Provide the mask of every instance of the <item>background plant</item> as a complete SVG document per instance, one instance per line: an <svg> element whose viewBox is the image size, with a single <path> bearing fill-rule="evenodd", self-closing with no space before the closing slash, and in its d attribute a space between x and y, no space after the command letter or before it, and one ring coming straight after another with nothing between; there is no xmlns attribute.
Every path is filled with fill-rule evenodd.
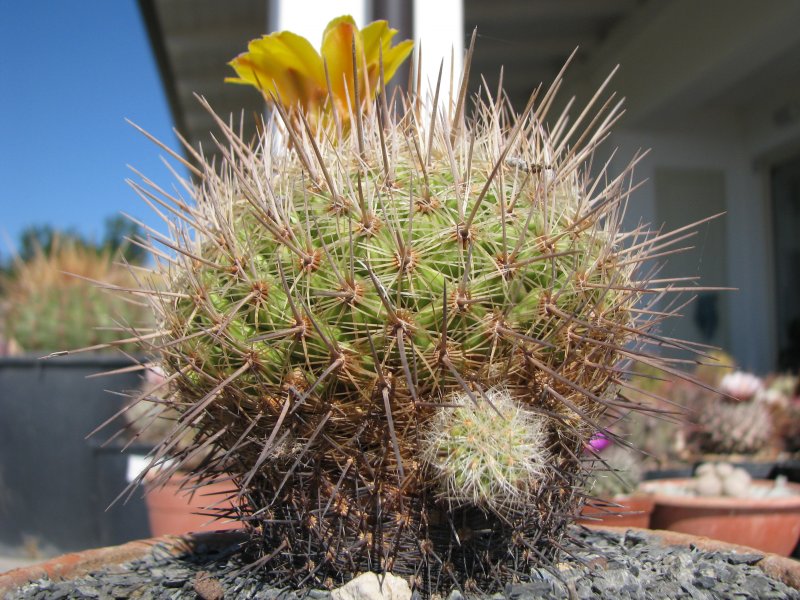
<svg viewBox="0 0 800 600"><path fill-rule="evenodd" d="M640 450L620 445L612 445L599 454L593 467L591 476L587 479L586 486L587 492L597 499L608 500L618 496L625 496L634 493L644 474L644 466L643 455Z"/></svg>
<svg viewBox="0 0 800 600"><path fill-rule="evenodd" d="M132 328L138 331L152 323L152 313L143 301L112 294L100 287L134 288L139 285L133 272L122 262L126 257L140 262L143 258L141 251L130 250L131 245L123 239L128 235L136 235L136 226L122 226L117 219L110 221L106 238L100 244L93 244L74 234L60 234L50 227L36 227L27 230L21 237L19 254L1 277L0 315L4 337L15 341L24 352L49 352L100 345L120 338L120 331Z"/></svg>
<svg viewBox="0 0 800 600"><path fill-rule="evenodd" d="M800 378L794 375L784 374L771 377L765 382L765 388L760 397L761 401L769 407L775 429L784 450L790 453L797 453L800 449Z"/></svg>
<svg viewBox="0 0 800 600"><path fill-rule="evenodd" d="M685 464L688 459L686 446L685 429L688 423L686 412L686 396L701 392L695 390L703 388L677 374L667 373L653 366L640 363L634 366L633 373L620 392L629 401L647 407L646 411L632 412L624 419L612 425L618 436L630 448L635 448L636 459L644 470L658 470ZM704 382L702 373L694 373L694 380Z"/></svg>
<svg viewBox="0 0 800 600"><path fill-rule="evenodd" d="M692 388L684 385L676 387L677 397L689 408L691 422L687 429L687 444L692 451L699 454L726 454L754 455L760 453L775 451L775 433L772 410L763 397L763 381L753 374L736 371L718 377L715 388Z"/></svg>
<svg viewBox="0 0 800 600"><path fill-rule="evenodd" d="M141 264L147 261L148 253L145 248L131 241L142 237L142 231L137 224L122 216L116 216L106 219L102 237L98 240L91 240L72 230L58 230L49 225L33 225L23 230L20 235L16 257L24 263L41 254L49 257L56 248L66 245L74 246L96 254L107 254L117 259L124 260L132 264ZM13 261L8 267L13 267Z"/></svg>

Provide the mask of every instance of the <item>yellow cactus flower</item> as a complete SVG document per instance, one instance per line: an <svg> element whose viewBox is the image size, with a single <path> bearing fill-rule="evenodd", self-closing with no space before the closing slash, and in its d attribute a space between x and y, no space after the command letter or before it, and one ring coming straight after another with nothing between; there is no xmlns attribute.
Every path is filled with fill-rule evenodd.
<svg viewBox="0 0 800 600"><path fill-rule="evenodd" d="M343 123L347 124L355 96L354 80L358 82L358 98L362 104L374 97L380 80L380 71L382 63L384 82L388 82L412 50L413 42L408 39L392 47L391 40L398 33L384 20L374 21L359 31L352 16L341 16L330 21L323 34L320 55L305 38L287 31L273 33L251 41L247 52L239 55L230 62L239 77L226 78L228 82L252 85L261 91L269 102L280 102L288 111L300 108L314 125L322 118L326 123L335 109ZM353 49L355 45L358 76L353 74Z"/></svg>

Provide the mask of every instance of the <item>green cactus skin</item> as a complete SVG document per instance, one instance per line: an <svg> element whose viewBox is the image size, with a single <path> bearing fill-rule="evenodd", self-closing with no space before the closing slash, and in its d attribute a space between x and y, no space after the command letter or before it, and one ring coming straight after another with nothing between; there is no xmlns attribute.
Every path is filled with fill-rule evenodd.
<svg viewBox="0 0 800 600"><path fill-rule="evenodd" d="M616 395L617 383L632 358L655 364L656 359L634 349L644 341L671 345L650 331L663 314L650 310L665 284L651 285L636 269L678 238L652 236L644 226L625 234L620 227L629 189L630 169L616 178L587 176L587 163L619 111L608 102L593 119L591 105L572 127L562 115L549 133L542 124L555 92L547 92L518 116L505 108L504 98L478 99L474 119L466 118L458 95L442 102L426 116L412 96L396 111L386 110L384 97L353 118L352 132L320 131L312 135L302 118L277 108L254 147L219 119L221 160L212 164L194 151L196 183L187 202L146 183L136 189L148 198L156 197L176 215L165 238L152 240L165 291L146 292L162 325L160 336L143 340L144 348L157 350L174 391L168 404L181 416L153 457L153 468L172 458L172 467L158 474L163 480L196 452L215 447L214 458L193 472L202 478L227 477L239 487L240 513L266 568L282 581L319 585L347 579L363 569L407 575L424 595L457 586L488 592L525 576L526 565L554 560L559 542L582 503L583 447L607 412L643 409ZM486 457L486 448L458 448L453 423L469 415L496 428L526 426L528 432L508 432L523 457L525 477L510 469L469 484L466 470L449 473L430 451L432 440L468 464L467 452ZM196 430L194 446L178 451L178 442L187 430ZM514 490L507 501L491 496L500 488ZM442 488L442 468L451 481Z"/></svg>

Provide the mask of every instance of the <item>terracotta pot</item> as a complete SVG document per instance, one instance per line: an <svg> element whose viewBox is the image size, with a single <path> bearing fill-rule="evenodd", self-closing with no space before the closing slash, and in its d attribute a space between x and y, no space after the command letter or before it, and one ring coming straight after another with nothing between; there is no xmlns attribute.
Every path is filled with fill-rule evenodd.
<svg viewBox="0 0 800 600"><path fill-rule="evenodd" d="M66 554L41 563L13 570L0 574L0 598L4 598L28 583L46 577L54 581L74 579L111 565L120 564L141 558L152 552L155 546L159 544L159 553L166 551L173 555L179 555L189 551L194 547L201 545L207 550L221 549L246 540L246 535L240 531L221 531L194 534L187 536L166 536L130 542L122 545L101 548Z"/></svg>
<svg viewBox="0 0 800 600"><path fill-rule="evenodd" d="M193 495L189 488L181 489L182 476L176 474L163 487L151 486L145 483L146 501L151 532L153 536L180 535L195 532L235 529L241 528L241 523L214 518L213 514L218 508L231 507L233 503L227 499L233 492L230 482L210 483L194 490Z"/></svg>
<svg viewBox="0 0 800 600"><path fill-rule="evenodd" d="M653 494L655 505L651 519L651 527L701 536L750 547L784 556L790 555L800 539L800 484L788 484L797 495L783 498L745 498L676 496L659 493L659 484L680 485L691 481L687 479L670 479L657 482L646 482L641 485L642 490ZM771 486L774 481L753 481L754 485Z"/></svg>
<svg viewBox="0 0 800 600"><path fill-rule="evenodd" d="M231 544L244 542L247 536L241 531L221 531L180 537L170 536L132 542L119 546L90 550L66 555L38 564L0 574L0 598L11 594L25 585L46 576L53 580L65 580L77 578L101 568L134 560L146 556L158 543L160 557L165 550L175 555L183 554L194 547L203 546L206 552L230 547ZM638 531L648 536L648 543L664 546L690 546L706 551L733 551L741 553L752 553L754 549L699 537L667 531L654 531L635 528L589 526L593 528L604 529L620 533L627 531ZM768 575L795 589L800 589L800 562L772 554L767 554L753 565Z"/></svg>
<svg viewBox="0 0 800 600"><path fill-rule="evenodd" d="M618 496L606 501L597 501L584 507L578 522L582 524L599 524L620 527L628 527L649 528L651 516L654 505L653 497L646 495L634 495L632 496Z"/></svg>

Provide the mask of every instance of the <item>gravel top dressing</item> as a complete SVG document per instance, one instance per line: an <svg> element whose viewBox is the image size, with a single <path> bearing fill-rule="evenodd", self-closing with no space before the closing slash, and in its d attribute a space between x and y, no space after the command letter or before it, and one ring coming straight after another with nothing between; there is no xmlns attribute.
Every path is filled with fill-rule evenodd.
<svg viewBox="0 0 800 600"><path fill-rule="evenodd" d="M592 531L575 528L575 540L566 547L576 558L565 557L554 570L536 569L530 583L510 585L500 594L496 594L491 598L528 599L598 598L621 599L683 598L698 599L800 599L800 592L768 576L755 565L765 555L758 553L745 554L723 551L702 551L693 547L665 546L650 542L646 533L631 531L625 534L607 531ZM155 546L153 551L143 559L111 566L70 581L53 581L45 578L26 585L5 598L10 599L125 599L130 598L219 600L223 598L247 598L269 600L329 600L330 591L316 590L294 591L273 587L266 572L239 572L243 564L234 547L211 551L199 545L193 554L176 557L163 547ZM454 590L447 600L462 600L462 593Z"/></svg>

